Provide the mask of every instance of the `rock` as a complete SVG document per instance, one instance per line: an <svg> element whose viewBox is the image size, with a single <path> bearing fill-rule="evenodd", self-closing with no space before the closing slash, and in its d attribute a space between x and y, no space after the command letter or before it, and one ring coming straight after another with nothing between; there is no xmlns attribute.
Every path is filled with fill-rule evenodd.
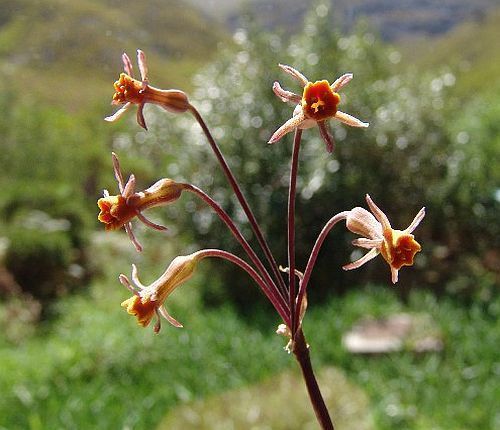
<svg viewBox="0 0 500 430"><path fill-rule="evenodd" d="M343 336L342 341L345 348L350 352L360 354L376 354L394 352L406 350L418 352L435 351L440 351L443 346L440 333L429 315L423 314L418 314L400 313L381 319L368 318L359 322L349 331Z"/></svg>

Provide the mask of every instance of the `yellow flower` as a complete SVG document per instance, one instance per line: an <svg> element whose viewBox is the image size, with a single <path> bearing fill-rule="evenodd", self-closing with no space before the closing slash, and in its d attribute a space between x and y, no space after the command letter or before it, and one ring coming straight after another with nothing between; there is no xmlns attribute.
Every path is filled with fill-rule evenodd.
<svg viewBox="0 0 500 430"><path fill-rule="evenodd" d="M398 273L402 266L412 266L415 254L421 250L421 246L414 238L412 233L425 216L425 208L421 209L408 227L404 231L393 229L387 217L376 205L367 193L366 200L372 213L362 208L358 207L351 210L347 216L346 223L348 229L353 232L364 237L353 240L353 245L371 250L358 260L344 266L343 270L349 270L357 268L374 258L380 253L385 260L390 265L392 282L395 283L398 281Z"/></svg>
<svg viewBox="0 0 500 430"><path fill-rule="evenodd" d="M311 82L303 75L298 71L292 67L280 64L279 67L296 79L304 87L302 96L283 89L278 82L274 82L273 89L274 93L284 102L289 102L296 105L296 107L291 118L287 121L273 134L268 143L272 144L278 141L286 134L296 129L306 129L318 125L322 139L325 141L327 152L332 152L334 147L334 141L326 121L331 118L335 118L348 125L354 127L369 127L368 123L363 122L356 118L346 113L339 111L337 107L341 100L340 95L337 93L352 79L353 75L349 73L345 74L340 77L331 85L326 80Z"/></svg>
<svg viewBox="0 0 500 430"><path fill-rule="evenodd" d="M176 257L167 268L161 277L148 286L143 285L139 280L136 266L132 264L132 277L133 285L125 275L119 275L120 282L132 292L134 295L120 304L131 315L135 316L139 325L147 327L155 315L157 318L157 322L154 327L154 331L158 333L161 327L161 321L160 316L162 316L171 324L176 327L182 327L182 325L169 314L164 306L164 302L173 291L179 286L191 278L195 269L197 262L203 257L202 252L199 251L189 255Z"/></svg>
<svg viewBox="0 0 500 430"><path fill-rule="evenodd" d="M164 90L153 87L148 83L148 71L145 54L141 50L137 50L137 56L139 69L141 76L141 81L137 80L133 78L133 70L131 61L126 53L122 54L122 59L124 67L125 73L121 73L119 79L114 83L115 93L113 96L112 104L117 105L125 105L112 115L104 119L111 122L118 120L132 105L138 105L137 116L137 123L145 129L147 128L143 113L143 108L146 103L150 103L158 105L171 112L179 113L187 111L190 105L186 94L179 90Z"/></svg>
<svg viewBox="0 0 500 430"><path fill-rule="evenodd" d="M116 230L124 227L128 235L138 251L142 250L141 246L138 242L133 233L130 221L135 217L148 226L158 230L166 230L166 227L156 224L145 217L141 212L151 207L168 204L179 199L183 190L187 185L166 178L158 181L150 187L141 192L135 192L135 179L134 174L130 176L126 184L124 184L123 178L120 167L119 161L115 153L112 153L114 172L119 186L120 194L111 196L107 190L104 191L104 197L99 199L97 203L100 210L98 216L98 220L105 224L105 230Z"/></svg>

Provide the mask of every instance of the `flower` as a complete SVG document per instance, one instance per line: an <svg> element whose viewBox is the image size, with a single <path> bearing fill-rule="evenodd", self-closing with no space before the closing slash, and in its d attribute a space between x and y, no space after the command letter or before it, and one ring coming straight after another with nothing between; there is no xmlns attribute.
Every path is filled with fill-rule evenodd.
<svg viewBox="0 0 500 430"><path fill-rule="evenodd" d="M354 127L368 127L369 124L338 110L337 107L341 100L338 91L351 81L353 74L347 73L339 77L331 86L327 80L311 82L297 70L289 66L279 64L280 68L293 77L301 84L304 89L302 96L283 89L278 82L274 82L273 89L274 93L283 101L293 103L296 107L291 118L287 121L273 134L268 143L272 144L278 141L286 134L296 129L306 129L318 125L322 139L325 141L327 152L332 152L334 147L334 141L326 121L331 118L335 118L348 125Z"/></svg>
<svg viewBox="0 0 500 430"><path fill-rule="evenodd" d="M346 221L347 228L351 231L365 237L356 239L352 243L357 246L371 250L358 260L343 266L344 271L358 268L381 253L383 257L390 266L393 284L398 281L398 272L401 267L413 265L415 254L421 250L421 246L414 238L412 233L425 216L425 208L421 209L407 228L403 231L393 229L386 215L377 207L367 193L366 200L372 213L362 208L358 207L351 210L347 216Z"/></svg>
<svg viewBox="0 0 500 430"><path fill-rule="evenodd" d="M115 93L113 96L112 104L117 105L125 105L114 114L104 119L107 121L112 122L117 120L134 104L138 106L137 115L137 123L146 130L147 128L143 113L143 108L146 103L152 103L158 105L171 112L179 113L187 111L190 105L186 94L179 90L164 90L153 87L149 85L147 76L148 71L145 54L141 50L137 50L137 56L139 69L141 76L141 81L137 80L133 78L133 70L131 61L126 53L121 54L125 73L121 73L118 81L114 82Z"/></svg>
<svg viewBox="0 0 500 430"><path fill-rule="evenodd" d="M148 226L158 230L166 230L166 227L156 224L145 217L141 212L151 207L163 205L173 202L180 198L183 189L187 187L187 184L178 183L170 179L165 178L158 181L150 187L141 192L135 192L135 179L134 174L130 176L126 184L124 184L123 178L120 167L119 161L115 153L112 153L113 164L115 177L118 183L120 194L116 195L110 195L108 191L104 189L104 197L99 199L97 203L100 210L98 216L98 220L105 224L105 230L116 230L124 227L130 239L139 252L143 249L135 237L132 230L131 220L135 217Z"/></svg>
<svg viewBox="0 0 500 430"><path fill-rule="evenodd" d="M156 314L157 320L154 329L155 333L159 333L161 326L161 320L160 316L162 316L172 325L176 327L182 327L182 325L169 314L164 306L164 302L173 291L179 286L191 278L197 263L203 257L202 253L199 251L186 256L178 256L173 260L162 275L158 279L148 286L143 285L139 280L136 266L132 264L132 277L133 285L125 275L121 274L119 277L120 282L132 292L134 295L120 304L131 315L135 316L139 325L147 327Z"/></svg>

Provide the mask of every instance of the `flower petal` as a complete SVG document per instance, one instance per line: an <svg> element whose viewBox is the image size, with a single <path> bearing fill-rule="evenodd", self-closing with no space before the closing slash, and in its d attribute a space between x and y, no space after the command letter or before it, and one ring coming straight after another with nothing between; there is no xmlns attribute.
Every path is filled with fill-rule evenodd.
<svg viewBox="0 0 500 430"><path fill-rule="evenodd" d="M122 196L126 199L133 195L135 191L135 183L136 185L135 175L131 174L127 182L124 187L122 192Z"/></svg>
<svg viewBox="0 0 500 430"><path fill-rule="evenodd" d="M112 152L112 157L113 167L115 179L116 179L119 186L120 193L122 194L124 189L124 183L119 161L117 156L116 153ZM108 194L109 197L109 191L107 194Z"/></svg>
<svg viewBox="0 0 500 430"><path fill-rule="evenodd" d="M137 52L137 57L138 65L142 81L147 81L148 79L148 69L146 60L146 56L142 50L138 49Z"/></svg>
<svg viewBox="0 0 500 430"><path fill-rule="evenodd" d="M387 230L392 229L390 222L388 218L382 210L376 205L368 194L366 194L366 200L369 207L371 211L374 215L375 217L381 224L384 232Z"/></svg>
<svg viewBox="0 0 500 430"><path fill-rule="evenodd" d="M141 289L141 290L146 288L139 279L138 274L138 270L136 265L134 264L132 264L132 279L136 286Z"/></svg>
<svg viewBox="0 0 500 430"><path fill-rule="evenodd" d="M348 214L346 220L346 227L352 232L360 235L368 239L377 240L382 240L383 238L382 226L370 212L363 208L359 207L354 207Z"/></svg>
<svg viewBox="0 0 500 430"><path fill-rule="evenodd" d="M399 270L391 266L391 279L393 284L396 284L398 281L398 272Z"/></svg>
<svg viewBox="0 0 500 430"><path fill-rule="evenodd" d="M294 116L288 120L277 130L275 132L272 136L268 142L269 144L273 144L280 140L284 135L300 127L300 126L306 119L302 111L300 113Z"/></svg>
<svg viewBox="0 0 500 430"><path fill-rule="evenodd" d="M147 128L143 112L144 104L145 103L142 103L138 105L137 113L136 116L137 122L140 126L146 130L147 130Z"/></svg>
<svg viewBox="0 0 500 430"><path fill-rule="evenodd" d="M329 126L326 121L321 121L317 123L320 131L320 134L322 138L325 143L327 152L332 153L334 149L334 145L335 143L332 135L329 129Z"/></svg>
<svg viewBox="0 0 500 430"><path fill-rule="evenodd" d="M309 81L306 77L293 67L287 65L279 64L278 66L284 71L289 74L297 80L300 82L303 87L306 86Z"/></svg>
<svg viewBox="0 0 500 430"><path fill-rule="evenodd" d="M121 118L122 115L130 108L131 104L131 102L127 102L125 105L112 115L104 118L105 121L109 122L113 122Z"/></svg>
<svg viewBox="0 0 500 430"><path fill-rule="evenodd" d="M415 217L411 223L404 231L406 233L412 233L420 223L423 219L425 216L425 207L423 207L418 213Z"/></svg>
<svg viewBox="0 0 500 430"><path fill-rule="evenodd" d="M346 73L338 78L335 82L331 85L332 91L337 92L339 91L352 80L354 74L350 73Z"/></svg>
<svg viewBox="0 0 500 430"><path fill-rule="evenodd" d="M129 75L131 77L133 77L133 67L130 59L126 53L123 53L122 56L122 60L124 68L125 73Z"/></svg>
<svg viewBox="0 0 500 430"><path fill-rule="evenodd" d="M359 238L354 240L353 239L352 243L355 247L356 246L368 249L377 248L378 248L382 245L383 241L383 239L375 239Z"/></svg>
<svg viewBox="0 0 500 430"><path fill-rule="evenodd" d="M350 126L355 127L368 127L369 123L362 122L362 121L346 113L339 111L337 111L334 116L337 119L343 123Z"/></svg>
<svg viewBox="0 0 500 430"><path fill-rule="evenodd" d="M358 268L367 262L376 257L379 253L378 249L374 248L369 251L369 252L359 259L353 262L343 266L343 270L350 270Z"/></svg>
<svg viewBox="0 0 500 430"><path fill-rule="evenodd" d="M289 102L295 104L293 105L299 104L301 103L302 97L292 92L285 90L280 86L279 82L274 82L273 87L273 91L277 97L278 96L283 102Z"/></svg>
<svg viewBox="0 0 500 430"><path fill-rule="evenodd" d="M132 224L129 222L124 225L124 227L129 238L133 244L136 249L137 252L142 252L143 249L141 245L136 238L133 232L132 228Z"/></svg>
<svg viewBox="0 0 500 430"><path fill-rule="evenodd" d="M140 212L137 213L137 218L146 225L156 230L163 231L169 230L168 229L168 228L162 225L154 223L147 218Z"/></svg>
<svg viewBox="0 0 500 430"><path fill-rule="evenodd" d="M183 326L183 325L170 315L164 306L163 305L158 308L159 312L169 323L175 327L180 328L184 327Z"/></svg>

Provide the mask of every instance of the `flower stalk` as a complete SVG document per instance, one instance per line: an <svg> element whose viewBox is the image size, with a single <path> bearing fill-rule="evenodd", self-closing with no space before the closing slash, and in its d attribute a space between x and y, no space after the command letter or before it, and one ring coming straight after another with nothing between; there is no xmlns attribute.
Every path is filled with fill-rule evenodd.
<svg viewBox="0 0 500 430"><path fill-rule="evenodd" d="M366 128L369 124L337 109L342 100L339 91L353 79L351 72L343 74L331 84L327 80L311 81L292 66L278 66L298 82L303 89L302 96L283 89L277 81L272 88L278 98L295 106L292 117L277 129L268 142L273 144L294 130L293 146L290 167L287 214L287 249L288 267L284 268L278 265L260 226L238 182L201 114L189 101L187 95L179 90L165 90L153 87L149 83L145 54L138 49L137 58L141 79L134 79L131 61L125 53L122 57L124 71L114 85L115 91L112 104L122 106L116 113L104 119L110 122L116 121L133 105L137 106L137 123L147 130L143 109L146 103L155 104L170 112L177 113L189 112L197 121L246 216L265 258L260 257L233 220L221 206L204 191L192 184L176 182L167 178L161 179L144 191L136 192L134 174L124 181L117 155L112 153L114 173L120 193L112 196L106 191L98 203L100 210L98 217L108 231L124 228L138 252L142 249L133 232L131 221L136 218L148 227L158 230L167 229L145 217L143 210L175 203L184 190L194 194L212 209L224 223L241 247L249 262L223 249L203 249L191 254L174 258L160 277L148 286L141 283L136 266L132 265L131 280L121 273L119 280L133 295L121 304L128 313L136 317L139 325L147 327L156 316L155 333L160 331L162 318L177 328L183 326L167 312L165 304L171 293L191 278L199 261L205 258L220 258L237 265L250 276L272 304L283 323L279 325L277 333L288 338L287 351L293 354L300 367L315 414L322 429L333 430L334 426L323 398L312 367L309 348L301 325L307 309L307 288L321 248L332 228L345 219L347 230L360 236L351 243L355 246L369 250L363 257L342 267L345 271L355 269L380 254L390 267L392 283L397 283L399 271L403 266L411 266L421 247L412 234L425 215L425 208L421 209L405 231L392 228L388 218L367 194L365 199L371 212L359 207L337 213L323 227L312 249L303 273L297 268L296 253L296 200L302 130L317 126L329 153L334 150L334 141L328 125L329 119L336 119L351 127ZM281 272L288 273L287 282Z"/></svg>

